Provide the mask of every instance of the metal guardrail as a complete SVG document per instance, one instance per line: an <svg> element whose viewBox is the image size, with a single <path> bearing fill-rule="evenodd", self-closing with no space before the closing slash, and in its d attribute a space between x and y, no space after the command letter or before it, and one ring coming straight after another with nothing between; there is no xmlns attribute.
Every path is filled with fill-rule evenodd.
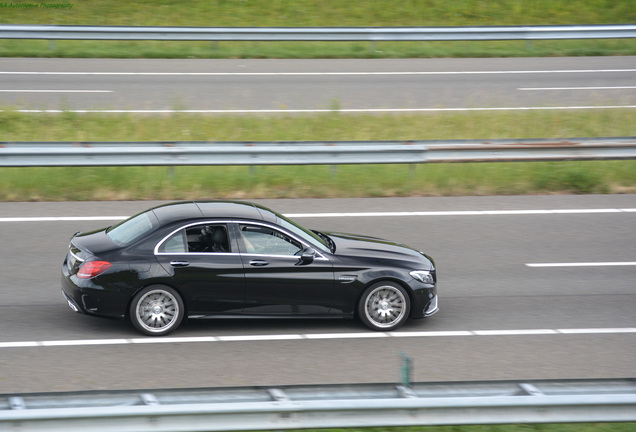
<svg viewBox="0 0 636 432"><path fill-rule="evenodd" d="M27 142L0 142L0 167L71 166L160 166L213 165L312 165L375 164L410 164L456 162L487 162L636 159L636 137L615 137L611 138L571 138L556 140L547 139L424 141L353 141L317 142L313 141L293 142Z"/></svg>
<svg viewBox="0 0 636 432"><path fill-rule="evenodd" d="M518 40L580 39L636 38L636 24L598 25L518 26L433 27L357 27L349 28L327 27L306 27L302 28L286 27L228 27L224 28L204 27L161 27L139 26L100 26L0 24L0 39L99 40L142 40L185 41L409 41Z"/></svg>
<svg viewBox="0 0 636 432"><path fill-rule="evenodd" d="M173 390L85 392L12 395L0 395L0 431L19 430L81 430L85 432L136 431L171 432L267 430L318 428L527 423L636 422L636 379L608 379L604 380L560 380L513 382L416 383L408 387L392 384L296 386L273 388L229 388Z"/></svg>

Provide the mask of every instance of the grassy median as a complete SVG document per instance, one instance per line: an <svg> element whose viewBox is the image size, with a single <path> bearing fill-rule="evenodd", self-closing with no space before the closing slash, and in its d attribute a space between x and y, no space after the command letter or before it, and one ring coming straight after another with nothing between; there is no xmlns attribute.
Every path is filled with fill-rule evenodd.
<svg viewBox="0 0 636 432"><path fill-rule="evenodd" d="M67 200L188 199L235 198L426 196L575 193L636 193L636 161L559 162L430 164L410 165L276 166L171 167L0 168L0 201ZM565 137L635 136L636 132L632 109L471 113L436 113L405 115L344 115L336 111L314 116L208 116L179 114L160 117L65 113L57 115L25 114L10 110L0 111L0 135L6 141L183 141L430 140Z"/></svg>

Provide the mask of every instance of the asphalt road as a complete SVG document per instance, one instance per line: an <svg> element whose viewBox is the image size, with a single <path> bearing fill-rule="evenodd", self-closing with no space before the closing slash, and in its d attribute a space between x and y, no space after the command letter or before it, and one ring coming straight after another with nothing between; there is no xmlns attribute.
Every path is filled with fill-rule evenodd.
<svg viewBox="0 0 636 432"><path fill-rule="evenodd" d="M416 111L551 108L579 108L602 106L636 106L636 56L617 56L610 57L457 59L306 60L194 60L82 59L0 59L0 107L11 107L26 110L81 110L149 112L180 110L199 110L203 112L228 113L314 112L324 110L339 109L345 112L411 112Z"/></svg>
<svg viewBox="0 0 636 432"><path fill-rule="evenodd" d="M391 336L366 330L358 321L219 320L187 323L168 338L144 338L125 322L82 316L71 311L60 293L60 266L72 233L112 224L108 217L130 215L155 204L150 202L42 203L0 203L0 292L0 393L110 389L133 389L333 383L399 382L402 352L413 359L413 381L634 377L636 370L636 195L601 195L597 196L561 196L299 200L264 200L258 201L291 216L304 225L319 229L369 234L401 241L429 252L437 260L441 312L427 319L412 321ZM527 264L560 264L556 267L531 267ZM385 212L418 212L391 216ZM103 220L85 220L92 216Z"/></svg>

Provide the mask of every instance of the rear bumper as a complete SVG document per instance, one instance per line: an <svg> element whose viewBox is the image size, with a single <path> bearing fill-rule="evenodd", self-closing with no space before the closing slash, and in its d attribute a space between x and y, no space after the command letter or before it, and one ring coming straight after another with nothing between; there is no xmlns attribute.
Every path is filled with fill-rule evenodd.
<svg viewBox="0 0 636 432"><path fill-rule="evenodd" d="M115 290L107 290L103 287L95 283L90 279L80 279L75 276L70 274L65 261L62 267L61 282L61 286L62 292L69 306L73 311L84 314L107 317L118 318L123 318L125 314L126 299Z"/></svg>
<svg viewBox="0 0 636 432"><path fill-rule="evenodd" d="M62 289L62 292L70 308L74 311L80 313L84 313L81 309L78 303L71 297Z"/></svg>
<svg viewBox="0 0 636 432"><path fill-rule="evenodd" d="M81 292L78 286L71 280L71 276L68 268L66 259L62 267L61 282L61 287L62 293L68 304L70 308L74 311L79 313L86 314L87 312L82 303L81 296Z"/></svg>

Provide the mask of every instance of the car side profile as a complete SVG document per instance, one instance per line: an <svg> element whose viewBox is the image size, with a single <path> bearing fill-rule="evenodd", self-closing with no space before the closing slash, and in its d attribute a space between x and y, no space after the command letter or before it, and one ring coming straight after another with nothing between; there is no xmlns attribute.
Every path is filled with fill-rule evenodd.
<svg viewBox="0 0 636 432"><path fill-rule="evenodd" d="M433 259L421 252L408 246L372 237L310 230L271 210L253 203L234 201L192 201L167 204L149 209L110 227L87 233L77 233L72 238L62 266L62 291L70 307L76 312L97 316L129 319L137 330L146 335L161 336L176 330L184 319L255 317L357 318L372 330L389 331L397 328L410 318L424 318L437 312L437 275Z"/></svg>

